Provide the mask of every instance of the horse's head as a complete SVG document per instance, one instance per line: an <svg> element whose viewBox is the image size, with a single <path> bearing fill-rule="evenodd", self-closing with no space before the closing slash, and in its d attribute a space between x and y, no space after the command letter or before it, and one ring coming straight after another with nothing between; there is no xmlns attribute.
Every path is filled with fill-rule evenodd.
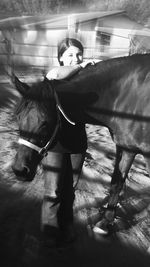
<svg viewBox="0 0 150 267"><path fill-rule="evenodd" d="M29 181L33 179L35 175L37 167L39 163L47 151L48 148L54 140L56 136L59 122L58 119L57 105L54 91L51 86L49 81L45 79L42 81L37 83L30 86L26 84L21 82L18 78L15 77L14 81L16 88L22 96L22 98L16 110L17 119L19 128L19 132L20 136L18 142L19 146L16 155L12 168L18 179L25 180Z"/></svg>

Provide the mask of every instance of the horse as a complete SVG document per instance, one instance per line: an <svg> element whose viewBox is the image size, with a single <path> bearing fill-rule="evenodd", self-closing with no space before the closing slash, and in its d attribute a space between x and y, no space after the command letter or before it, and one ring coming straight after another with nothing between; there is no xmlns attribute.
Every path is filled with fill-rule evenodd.
<svg viewBox="0 0 150 267"><path fill-rule="evenodd" d="M22 176L28 181L32 180L35 175L38 164L48 152L52 145L57 139L61 123L62 117L71 124L80 123L84 123L104 126L108 128L116 147L116 153L114 170L111 179L108 203L102 219L102 223L98 222L95 226L95 231L103 227L104 231L109 232L109 228L114 224L119 197L126 179L135 157L138 154L142 154L146 161L149 172L150 174L150 136L149 138L150 127L150 54L136 55L108 59L86 67L69 80L57 81L56 80L50 81L46 78L31 85L21 82L15 75L14 80L15 86L22 96L21 102L17 110L17 114L20 136L18 141L19 145L18 150L12 168L17 176Z"/></svg>

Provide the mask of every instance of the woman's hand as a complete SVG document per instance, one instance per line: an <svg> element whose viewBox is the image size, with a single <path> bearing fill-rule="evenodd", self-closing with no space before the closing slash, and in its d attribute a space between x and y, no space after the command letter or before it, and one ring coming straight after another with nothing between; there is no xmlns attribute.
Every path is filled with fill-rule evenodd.
<svg viewBox="0 0 150 267"><path fill-rule="evenodd" d="M88 65L95 65L95 64L94 60L90 60L83 62L79 64L81 67L82 68L84 68Z"/></svg>
<svg viewBox="0 0 150 267"><path fill-rule="evenodd" d="M47 76L46 74L47 79L52 80L57 79L58 73L58 68L57 67L52 69L47 73Z"/></svg>

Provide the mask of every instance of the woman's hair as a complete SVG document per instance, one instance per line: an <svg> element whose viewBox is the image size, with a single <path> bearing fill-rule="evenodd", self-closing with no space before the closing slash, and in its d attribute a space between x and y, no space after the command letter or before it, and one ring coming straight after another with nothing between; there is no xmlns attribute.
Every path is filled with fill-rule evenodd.
<svg viewBox="0 0 150 267"><path fill-rule="evenodd" d="M80 50L83 54L84 47L83 49L83 46L80 41L76 40L78 39L70 38L66 38L64 39L59 43L58 48L58 60L60 65L62 66L63 64L64 63L60 61L60 59L63 54L70 46L74 46L80 49Z"/></svg>

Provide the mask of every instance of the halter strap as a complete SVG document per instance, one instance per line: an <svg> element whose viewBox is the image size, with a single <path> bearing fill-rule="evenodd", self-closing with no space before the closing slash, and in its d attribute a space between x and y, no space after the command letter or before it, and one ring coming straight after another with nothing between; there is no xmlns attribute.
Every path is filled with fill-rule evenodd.
<svg viewBox="0 0 150 267"><path fill-rule="evenodd" d="M50 139L46 144L43 148L42 146L42 148L22 138L20 138L18 139L18 143L26 146L38 152L40 156L44 157L47 156L47 152L50 146L54 140L55 137L59 128L60 124L60 117L57 106L56 105L57 113L57 121L56 126L53 133L51 138Z"/></svg>
<svg viewBox="0 0 150 267"><path fill-rule="evenodd" d="M42 146L42 148L22 138L20 138L18 139L18 143L26 146L38 152L40 156L44 156L43 157L47 155L47 153L48 149L54 140L55 136L56 136L59 126L59 120L58 123L56 125L55 129L51 138L46 144L43 148Z"/></svg>
<svg viewBox="0 0 150 267"><path fill-rule="evenodd" d="M18 141L18 143L26 146L30 148L31 148L39 153L40 153L41 148L24 139L23 138L19 138Z"/></svg>

